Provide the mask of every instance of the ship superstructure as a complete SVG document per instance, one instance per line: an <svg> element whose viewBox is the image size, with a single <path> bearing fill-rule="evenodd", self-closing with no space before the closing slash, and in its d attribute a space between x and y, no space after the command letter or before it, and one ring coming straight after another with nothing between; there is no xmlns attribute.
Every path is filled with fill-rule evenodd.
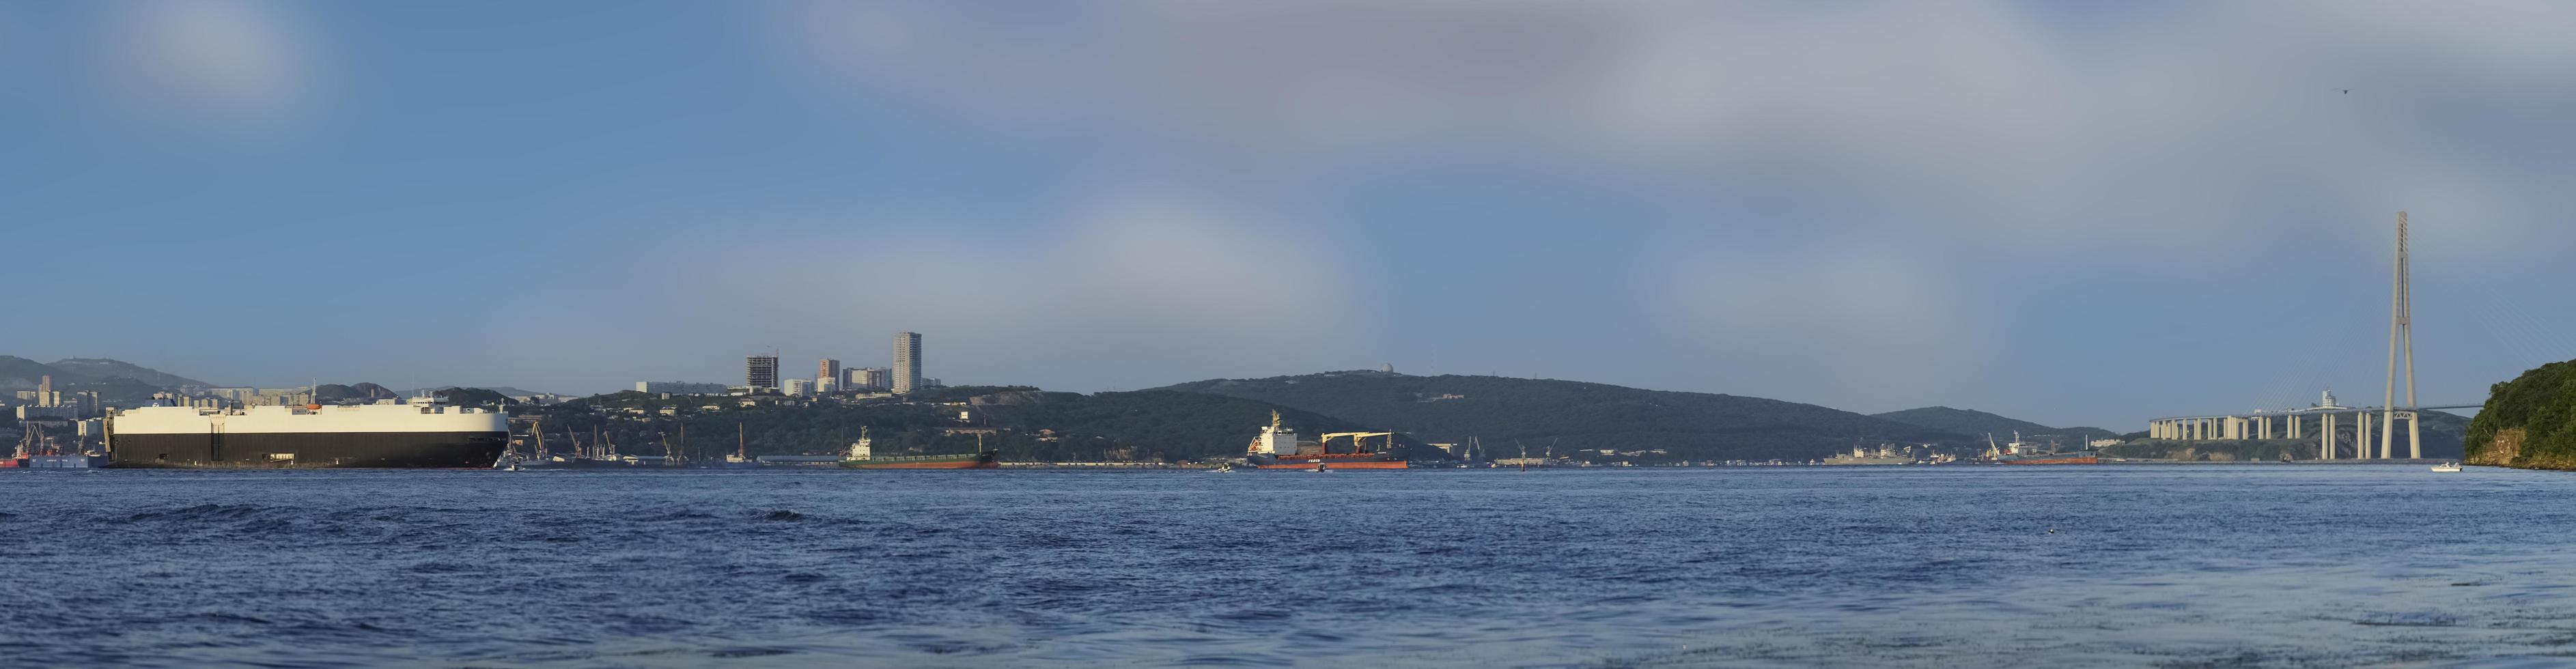
<svg viewBox="0 0 2576 669"><path fill-rule="evenodd" d="M350 406L256 406L238 409L195 407L146 407L123 410L108 418L109 452L112 466L182 468L482 468L492 466L508 446L507 413L491 409L448 406L425 400L381 400L374 404Z"/></svg>

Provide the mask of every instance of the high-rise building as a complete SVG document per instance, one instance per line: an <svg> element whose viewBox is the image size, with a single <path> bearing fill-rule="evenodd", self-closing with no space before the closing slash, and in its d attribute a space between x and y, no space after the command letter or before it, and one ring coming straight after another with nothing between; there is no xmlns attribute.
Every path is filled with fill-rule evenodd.
<svg viewBox="0 0 2576 669"><path fill-rule="evenodd" d="M837 381L842 373L842 368L840 360L829 358L822 358L818 364L817 373L815 380L817 388L837 385Z"/></svg>
<svg viewBox="0 0 2576 669"><path fill-rule="evenodd" d="M891 388L893 392L900 394L912 392L922 379L921 334L912 332L898 332L894 338L894 365L892 371Z"/></svg>
<svg viewBox="0 0 2576 669"><path fill-rule="evenodd" d="M746 386L754 388L764 388L775 389L779 387L778 366L778 357L774 355L765 356L747 356L746 361Z"/></svg>
<svg viewBox="0 0 2576 669"><path fill-rule="evenodd" d="M885 368L863 367L863 368L846 368L843 389L848 390L874 389L881 390L890 386L890 370Z"/></svg>
<svg viewBox="0 0 2576 669"><path fill-rule="evenodd" d="M807 395L811 382L801 378L791 378L784 381L785 385L784 394L791 396L802 396Z"/></svg>
<svg viewBox="0 0 2576 669"><path fill-rule="evenodd" d="M36 396L37 407L51 407L60 405L59 398L52 390L50 375L41 375Z"/></svg>

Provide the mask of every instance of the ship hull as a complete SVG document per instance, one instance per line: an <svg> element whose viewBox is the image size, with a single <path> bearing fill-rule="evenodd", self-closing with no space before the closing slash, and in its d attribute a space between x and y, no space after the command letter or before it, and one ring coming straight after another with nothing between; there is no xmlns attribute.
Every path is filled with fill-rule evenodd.
<svg viewBox="0 0 2576 669"><path fill-rule="evenodd" d="M1409 469L1409 463L1402 461L1324 461L1324 467L1328 470L1370 470L1393 469ZM1256 465L1261 469L1284 470L1313 470L1317 465L1313 462L1278 462L1270 464Z"/></svg>
<svg viewBox="0 0 2576 669"><path fill-rule="evenodd" d="M843 460L838 463L840 467L855 469L997 469L998 464L992 451L974 454L962 454L942 456L902 456L886 458L874 458L863 460Z"/></svg>
<svg viewBox="0 0 2576 669"><path fill-rule="evenodd" d="M2073 454L2037 455L2001 460L1998 464L2015 465L2086 465L2099 464L2098 455L2091 453Z"/></svg>
<svg viewBox="0 0 2576 669"><path fill-rule="evenodd" d="M1248 462L1261 469L1314 469L1319 462L1329 469L1409 469L1409 462L1402 460L1380 459L1374 454L1346 455L1292 455L1284 456L1264 454L1254 454L1247 458Z"/></svg>
<svg viewBox="0 0 2576 669"><path fill-rule="evenodd" d="M107 459L103 456L85 455L36 455L25 458L23 467L33 469L91 469L104 467Z"/></svg>
<svg viewBox="0 0 2576 669"><path fill-rule="evenodd" d="M479 432L318 432L198 434L115 434L110 466L122 468L219 469L418 468L490 468L507 448L507 431Z"/></svg>

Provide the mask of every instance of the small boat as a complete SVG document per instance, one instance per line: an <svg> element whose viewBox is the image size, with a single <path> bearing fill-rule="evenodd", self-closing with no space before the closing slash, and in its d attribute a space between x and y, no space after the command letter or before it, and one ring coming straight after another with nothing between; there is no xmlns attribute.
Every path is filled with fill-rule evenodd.
<svg viewBox="0 0 2576 669"><path fill-rule="evenodd" d="M1323 473L1327 471L1327 467L1326 462L1318 461L1314 470L1313 471L1317 473Z"/></svg>
<svg viewBox="0 0 2576 669"><path fill-rule="evenodd" d="M1230 473L1234 471L1233 464L1229 462L1227 463L1222 463L1211 470L1214 473Z"/></svg>
<svg viewBox="0 0 2576 669"><path fill-rule="evenodd" d="M2457 462L2445 462L2445 463L2434 465L2430 467L2430 471L2435 472L2459 472L2463 471L2462 465Z"/></svg>

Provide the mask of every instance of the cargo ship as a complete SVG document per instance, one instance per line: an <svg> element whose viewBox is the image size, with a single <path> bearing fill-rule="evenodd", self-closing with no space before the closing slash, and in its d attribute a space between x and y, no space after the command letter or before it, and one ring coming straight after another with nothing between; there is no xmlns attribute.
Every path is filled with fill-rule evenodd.
<svg viewBox="0 0 2576 669"><path fill-rule="evenodd" d="M1911 454L1912 449L1891 444L1883 444L1874 449L1860 445L1855 445L1846 453L1838 454L1821 461L1826 465L1900 465L1917 463L1918 459Z"/></svg>
<svg viewBox="0 0 2576 669"><path fill-rule="evenodd" d="M145 407L123 410L108 417L108 461L111 467L202 469L415 468L488 468L501 458L510 441L506 413L496 410L442 405L426 398L407 403L391 400L356 406L257 406L240 409L185 407Z"/></svg>
<svg viewBox="0 0 2576 669"><path fill-rule="evenodd" d="M1995 444L1992 435L1988 434L1990 446L1987 456L1988 460L1997 464L2018 465L2084 465L2099 464L2098 454L2090 449L2068 452L2040 452L2038 445L2023 442L2016 431L2013 441L2002 445Z"/></svg>
<svg viewBox="0 0 2576 669"><path fill-rule="evenodd" d="M872 439L863 427L861 437L851 445L846 457L839 461L839 467L857 469L997 469L996 451L982 449L980 445L975 453L933 455L878 456L873 454Z"/></svg>
<svg viewBox="0 0 2576 669"><path fill-rule="evenodd" d="M1279 412L1273 410L1271 424L1264 427L1247 448L1246 463L1261 469L1331 470L1336 469L1408 469L1408 461L1397 455L1393 432L1365 432L1325 433L1313 442L1300 441L1296 432L1286 427Z"/></svg>

